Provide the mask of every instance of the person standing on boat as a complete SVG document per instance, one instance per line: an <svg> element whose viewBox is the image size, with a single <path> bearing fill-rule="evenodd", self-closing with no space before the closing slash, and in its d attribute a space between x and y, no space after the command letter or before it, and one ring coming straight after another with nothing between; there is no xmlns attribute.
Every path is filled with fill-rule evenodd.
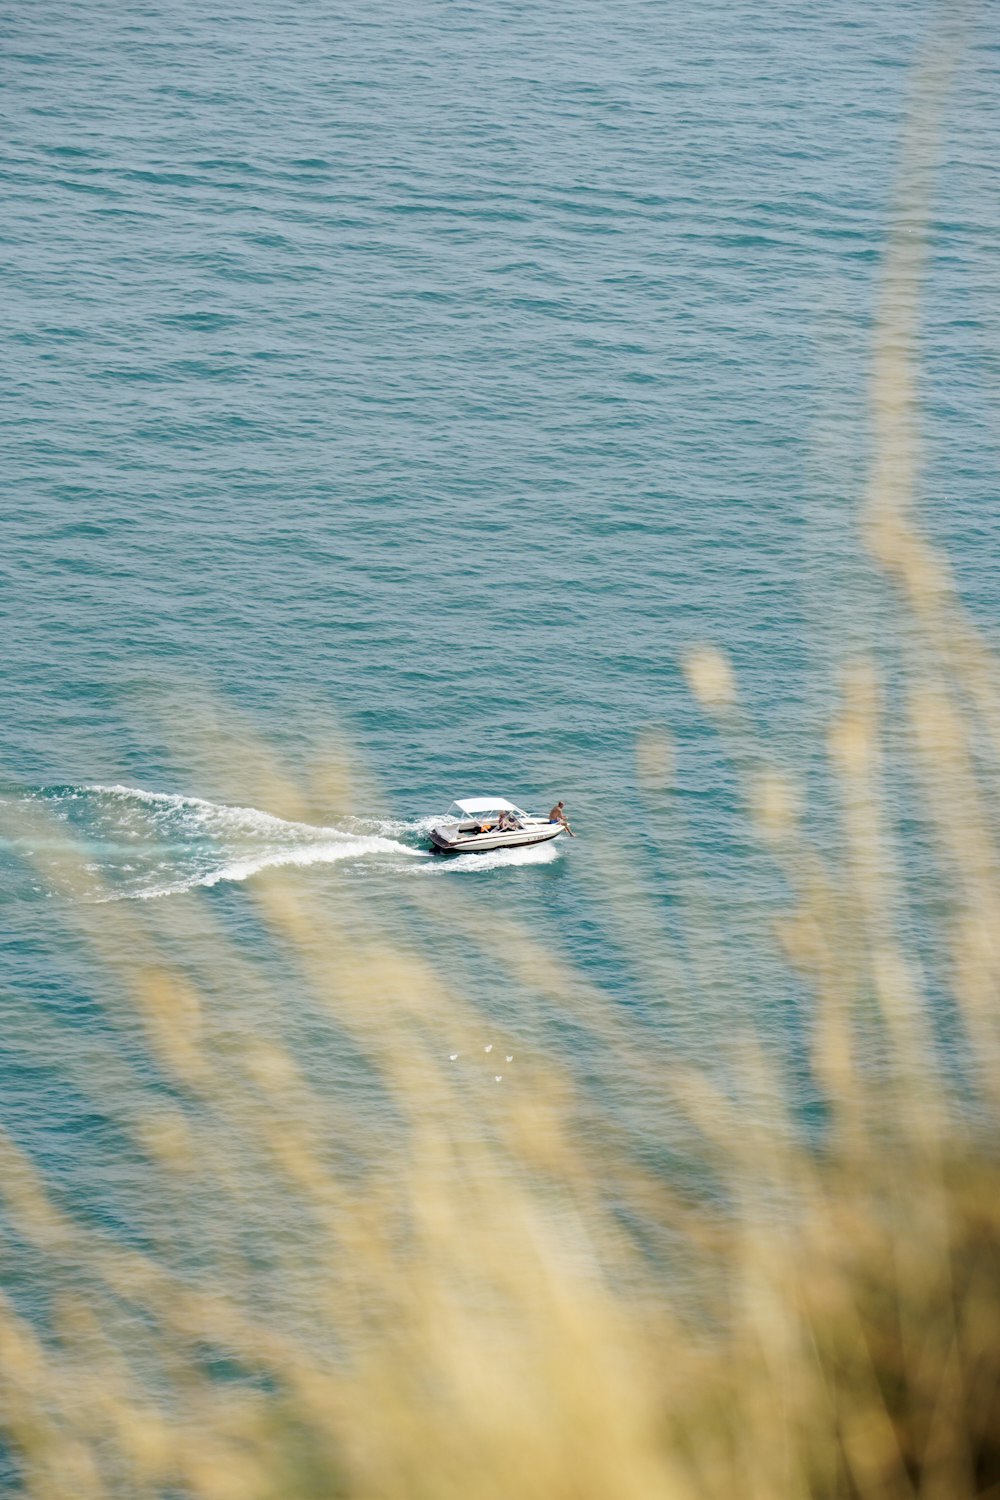
<svg viewBox="0 0 1000 1500"><path fill-rule="evenodd" d="M549 816L549 823L561 823L565 830L571 837L575 837L572 830L569 825L564 811L564 802L560 799L555 806L551 809Z"/></svg>

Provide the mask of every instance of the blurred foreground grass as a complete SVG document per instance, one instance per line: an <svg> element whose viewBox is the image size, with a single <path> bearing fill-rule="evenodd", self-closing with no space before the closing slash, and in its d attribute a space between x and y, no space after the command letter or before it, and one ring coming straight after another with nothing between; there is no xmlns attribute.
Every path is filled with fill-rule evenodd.
<svg viewBox="0 0 1000 1500"><path fill-rule="evenodd" d="M1000 1161L997 1154L1000 873L997 833L1000 698L996 662L961 610L945 564L921 535L911 513L918 469L915 359L923 235L942 79L927 79L909 136L896 231L889 243L875 350L875 453L865 537L905 612L907 645L895 685L923 814L934 829L941 890L934 930L913 942L895 832L898 810L879 673L870 658L848 664L828 752L846 854L838 867L813 846L798 789L749 744L729 663L707 648L686 663L691 688L730 738L760 835L783 869L791 899L772 921L813 1006L812 1068L827 1111L819 1140L805 1146L764 1054L748 1047L736 1098L691 1071L648 1068L613 1006L588 993L586 1024L633 1058L637 1081L667 1119L682 1118L718 1188L710 1206L660 1180L552 1067L523 1059L513 1088L493 1091L448 1067L448 1046L475 1047L476 1012L425 954L359 904L324 905L306 876L262 875L248 889L283 978L254 960L189 900L79 908L83 936L107 975L108 1005L123 1025L140 1027L159 1085L153 1089L110 1049L52 1033L53 1053L115 1099L163 1212L158 1239L139 1245L73 1216L10 1139L0 1138L0 1188L8 1287L50 1283L46 1317L30 1318L14 1289L0 1303L0 1424L11 1491L35 1497L196 1497L200 1500L611 1500L791 1500L795 1497L961 1500L1000 1494ZM371 1093L320 1094L268 1019L305 994L348 1040ZM300 819L350 803L347 767L329 769L306 793L241 743L259 803ZM578 1006L583 981L525 934L491 932L511 956L512 984ZM652 799L669 796L671 744L651 730L638 743L638 776ZM969 1061L957 1085L942 1080L934 1011L944 1007ZM920 955L930 948L946 977L931 984ZM866 1066L873 1032L884 1051L879 1069Z"/></svg>

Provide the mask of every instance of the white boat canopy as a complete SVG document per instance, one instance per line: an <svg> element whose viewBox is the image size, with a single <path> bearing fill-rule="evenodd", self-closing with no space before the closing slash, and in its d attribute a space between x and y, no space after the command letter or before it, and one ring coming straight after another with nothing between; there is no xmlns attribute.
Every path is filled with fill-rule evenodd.
<svg viewBox="0 0 1000 1500"><path fill-rule="evenodd" d="M491 797L489 798L475 798L455 801L454 806L464 815L472 816L482 813L496 811L511 811L518 812L523 811L512 803L499 797Z"/></svg>

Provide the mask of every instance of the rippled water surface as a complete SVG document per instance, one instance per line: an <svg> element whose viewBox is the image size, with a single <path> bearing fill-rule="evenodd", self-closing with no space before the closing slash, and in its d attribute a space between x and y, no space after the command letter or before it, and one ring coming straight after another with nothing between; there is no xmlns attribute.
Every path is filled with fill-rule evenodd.
<svg viewBox="0 0 1000 1500"><path fill-rule="evenodd" d="M32 1052L31 1014L86 1027L99 982L77 962L71 906L118 900L185 901L188 888L238 928L259 871L293 868L320 893L357 893L378 912L434 910L438 956L464 960L464 939L448 948L448 902L472 904L481 928L512 916L694 1056L711 1056L739 1004L725 986L702 999L644 982L634 961L697 856L712 900L739 932L756 932L775 877L743 831L732 771L684 688L678 662L689 643L710 639L729 650L762 732L779 757L809 767L830 706L830 670L847 646L876 638L889 609L854 540L869 441L865 404L871 322L908 78L932 18L926 4L673 3L371 3L85 5L45 0L8 9L4 27L2 537L4 711L0 760L9 831L0 853L0 892L21 1049ZM925 321L925 486L929 526L949 548L964 596L988 631L998 620L997 363L1000 340L998 43L983 6L953 82L935 207ZM580 836L528 854L442 865L424 851L425 820L457 796L497 791L540 810L563 795ZM69 1178L83 1145L115 1154L65 1080L17 1053L10 1075L16 1130ZM298 816L275 787L315 762L332 736L353 746L357 792L334 817ZM669 723L679 752L673 842L654 839L634 767L637 732ZM765 1023L795 1050L795 1002L749 945L739 971L770 976L758 994ZM502 967L473 976L502 1028ZM702 931L707 967L726 968L723 928ZM45 873L73 867L75 896ZM266 776L251 740L269 744Z"/></svg>

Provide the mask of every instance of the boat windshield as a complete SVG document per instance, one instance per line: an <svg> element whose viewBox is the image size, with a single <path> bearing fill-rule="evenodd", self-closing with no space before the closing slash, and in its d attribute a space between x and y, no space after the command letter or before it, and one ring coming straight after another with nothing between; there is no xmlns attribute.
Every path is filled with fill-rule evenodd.
<svg viewBox="0 0 1000 1500"><path fill-rule="evenodd" d="M449 809L447 816L448 821L471 821L497 823L505 813L516 818L522 818L528 816L520 809L507 801L499 801L495 804L477 801L473 807L468 805L464 806L455 801Z"/></svg>

